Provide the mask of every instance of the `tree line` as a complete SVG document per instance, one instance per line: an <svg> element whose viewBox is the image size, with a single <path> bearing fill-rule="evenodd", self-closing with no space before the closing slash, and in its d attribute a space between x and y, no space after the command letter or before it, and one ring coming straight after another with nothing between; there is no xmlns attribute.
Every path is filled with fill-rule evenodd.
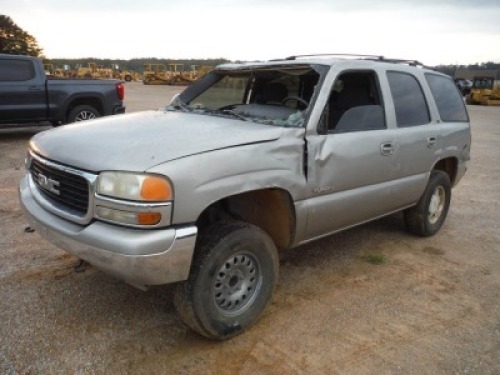
<svg viewBox="0 0 500 375"><path fill-rule="evenodd" d="M478 63L466 65L459 65L455 64L449 65L438 65L433 68L438 71L453 77L455 76L455 72L460 69L477 70L500 70L500 63L493 62L488 62Z"/></svg>

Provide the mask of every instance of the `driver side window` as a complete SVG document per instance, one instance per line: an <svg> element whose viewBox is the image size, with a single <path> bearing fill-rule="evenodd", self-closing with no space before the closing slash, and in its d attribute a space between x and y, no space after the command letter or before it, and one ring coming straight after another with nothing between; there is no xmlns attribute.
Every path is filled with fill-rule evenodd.
<svg viewBox="0 0 500 375"><path fill-rule="evenodd" d="M384 114L378 82L375 72L371 71L349 71L339 75L333 85L328 102L324 111L323 122L324 130L329 133L340 133L356 131L385 129L386 127Z"/></svg>

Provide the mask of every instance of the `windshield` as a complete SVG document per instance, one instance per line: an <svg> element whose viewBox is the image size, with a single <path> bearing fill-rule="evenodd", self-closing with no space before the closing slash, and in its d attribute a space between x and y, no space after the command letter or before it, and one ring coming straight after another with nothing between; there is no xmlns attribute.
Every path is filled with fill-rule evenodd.
<svg viewBox="0 0 500 375"><path fill-rule="evenodd" d="M187 89L166 109L170 111L181 111L193 113L225 117L271 125L295 127L304 126L306 117L321 75L315 68L309 65L293 66L259 67L212 71Z"/></svg>

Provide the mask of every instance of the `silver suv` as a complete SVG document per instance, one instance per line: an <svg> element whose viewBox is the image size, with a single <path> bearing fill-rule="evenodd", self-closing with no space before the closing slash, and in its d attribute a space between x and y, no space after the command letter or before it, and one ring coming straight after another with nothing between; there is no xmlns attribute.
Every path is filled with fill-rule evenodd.
<svg viewBox="0 0 500 375"><path fill-rule="evenodd" d="M139 288L175 282L174 304L185 323L204 336L217 339L228 339L253 324L269 302L278 279L278 250L294 247L374 219L403 210L408 231L421 236L431 236L440 230L449 209L452 188L465 174L471 143L469 120L464 103L451 78L410 61L389 60L377 57L302 56L260 63L221 65L187 88L164 109L100 119L40 133L32 139L26 163L27 173L20 183L20 200L33 227L51 242L100 269Z"/></svg>

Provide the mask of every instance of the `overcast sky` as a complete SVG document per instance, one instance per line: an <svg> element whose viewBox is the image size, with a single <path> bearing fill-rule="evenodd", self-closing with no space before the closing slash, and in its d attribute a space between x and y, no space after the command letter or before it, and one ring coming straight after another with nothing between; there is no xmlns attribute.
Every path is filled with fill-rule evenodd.
<svg viewBox="0 0 500 375"><path fill-rule="evenodd" d="M353 53L382 55L395 58L415 59L429 65L444 64L465 64L490 61L500 62L500 0L353 0L349 1L325 0L124 0L117 1L101 0L70 1L66 0L0 0L0 14L8 15L22 28L34 36L48 58L70 58L87 57L128 59L136 57L181 58L227 58L231 60L264 60L298 54L323 53Z"/></svg>

